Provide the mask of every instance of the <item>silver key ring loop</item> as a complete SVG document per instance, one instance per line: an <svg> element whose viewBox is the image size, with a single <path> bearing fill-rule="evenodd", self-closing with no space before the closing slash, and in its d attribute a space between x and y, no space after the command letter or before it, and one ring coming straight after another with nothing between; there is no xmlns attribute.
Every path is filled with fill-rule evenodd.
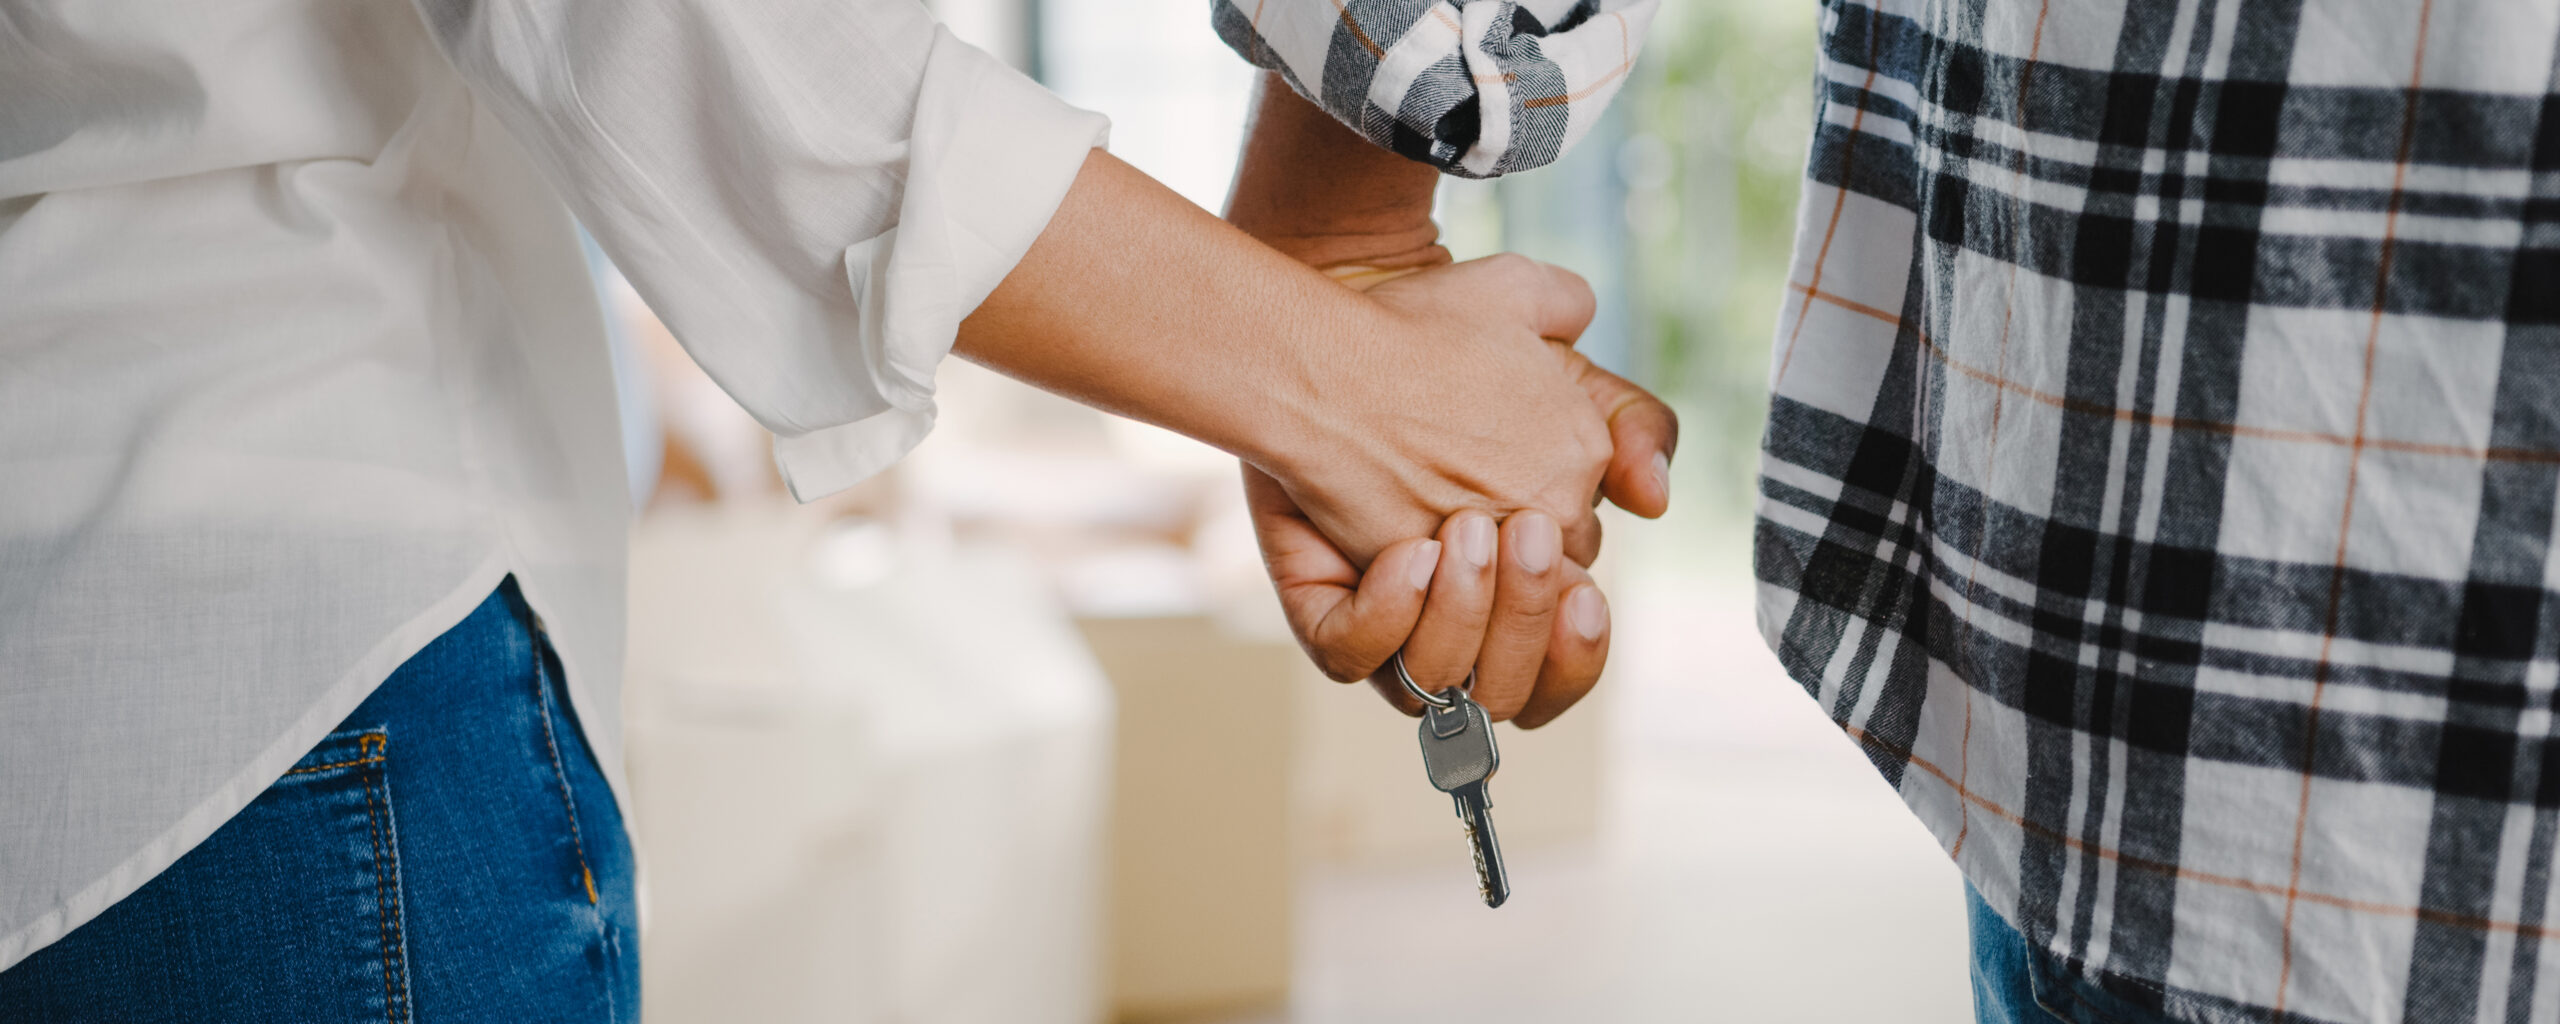
<svg viewBox="0 0 2560 1024"><path fill-rule="evenodd" d="M1436 694L1423 690L1412 677L1406 667L1400 651L1390 659L1396 675L1409 694L1429 707L1441 709L1447 709L1456 705L1456 699L1446 695L1446 691ZM1470 693L1475 680L1475 672L1471 669L1467 677L1458 687L1459 693Z"/></svg>

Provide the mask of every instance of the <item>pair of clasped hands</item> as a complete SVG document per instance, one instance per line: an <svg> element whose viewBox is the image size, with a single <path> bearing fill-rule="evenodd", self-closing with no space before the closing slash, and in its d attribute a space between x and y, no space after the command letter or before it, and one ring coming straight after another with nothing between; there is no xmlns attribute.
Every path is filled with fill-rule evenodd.
<svg viewBox="0 0 2560 1024"><path fill-rule="evenodd" d="M1472 694L1494 718L1536 728L1563 713L1597 683L1611 636L1606 601L1585 570L1600 550L1599 499L1651 518L1665 511L1677 420L1654 396L1593 365L1570 346L1594 315L1594 295L1575 274L1512 255L1452 264L1428 216L1438 171L1372 146L1273 79L1262 84L1224 224L1104 152L1095 152L1030 253L961 327L958 353L1071 398L1188 434L1238 455L1261 550L1295 634L1319 667L1337 680L1365 679L1408 715L1420 712L1389 664L1399 650L1418 685L1432 692L1476 676Z"/></svg>

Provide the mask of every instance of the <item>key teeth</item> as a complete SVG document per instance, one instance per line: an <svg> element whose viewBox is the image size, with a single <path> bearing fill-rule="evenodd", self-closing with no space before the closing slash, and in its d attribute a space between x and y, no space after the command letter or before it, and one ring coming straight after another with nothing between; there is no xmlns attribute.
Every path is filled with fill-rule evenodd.
<svg viewBox="0 0 2560 1024"><path fill-rule="evenodd" d="M1497 894L1493 884L1492 873L1485 857L1476 826L1470 822L1465 829L1479 882L1479 896L1489 908L1498 908L1507 898L1507 893Z"/></svg>

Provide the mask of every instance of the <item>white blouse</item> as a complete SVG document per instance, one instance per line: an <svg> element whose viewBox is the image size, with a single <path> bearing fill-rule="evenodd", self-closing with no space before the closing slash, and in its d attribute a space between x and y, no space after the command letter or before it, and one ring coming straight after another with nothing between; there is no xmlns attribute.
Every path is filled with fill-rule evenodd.
<svg viewBox="0 0 2560 1024"><path fill-rule="evenodd" d="M710 374L776 434L784 475L804 498L843 487L904 454L933 423L933 372L966 316L1025 253L1107 127L940 29L914 0L419 0L232 0L215 4L12 0L0 25L0 970L59 938L158 873L250 801L406 659L514 574L549 628L592 743L619 788L618 705L627 506L606 348L569 214L583 221Z"/></svg>

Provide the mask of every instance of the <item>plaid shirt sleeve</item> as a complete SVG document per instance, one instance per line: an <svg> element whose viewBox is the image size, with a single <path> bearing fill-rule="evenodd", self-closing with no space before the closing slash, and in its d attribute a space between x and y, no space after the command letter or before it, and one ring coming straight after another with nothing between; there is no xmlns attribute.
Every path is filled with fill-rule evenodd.
<svg viewBox="0 0 2560 1024"><path fill-rule="evenodd" d="M1791 294L1776 335L1756 552L1762 629L1789 670L1931 828L1992 907L2125 1014L2074 1002L2070 1019L2211 1022L2560 1022L2560 442L2560 2L2536 0L1828 0Z"/></svg>
<svg viewBox="0 0 2560 1024"><path fill-rule="evenodd" d="M1492 177L1549 164L1583 136L1627 78L1659 0L1213 0L1213 22L1220 37L1254 65L1280 73L1293 89L1380 146L1462 177Z"/></svg>

